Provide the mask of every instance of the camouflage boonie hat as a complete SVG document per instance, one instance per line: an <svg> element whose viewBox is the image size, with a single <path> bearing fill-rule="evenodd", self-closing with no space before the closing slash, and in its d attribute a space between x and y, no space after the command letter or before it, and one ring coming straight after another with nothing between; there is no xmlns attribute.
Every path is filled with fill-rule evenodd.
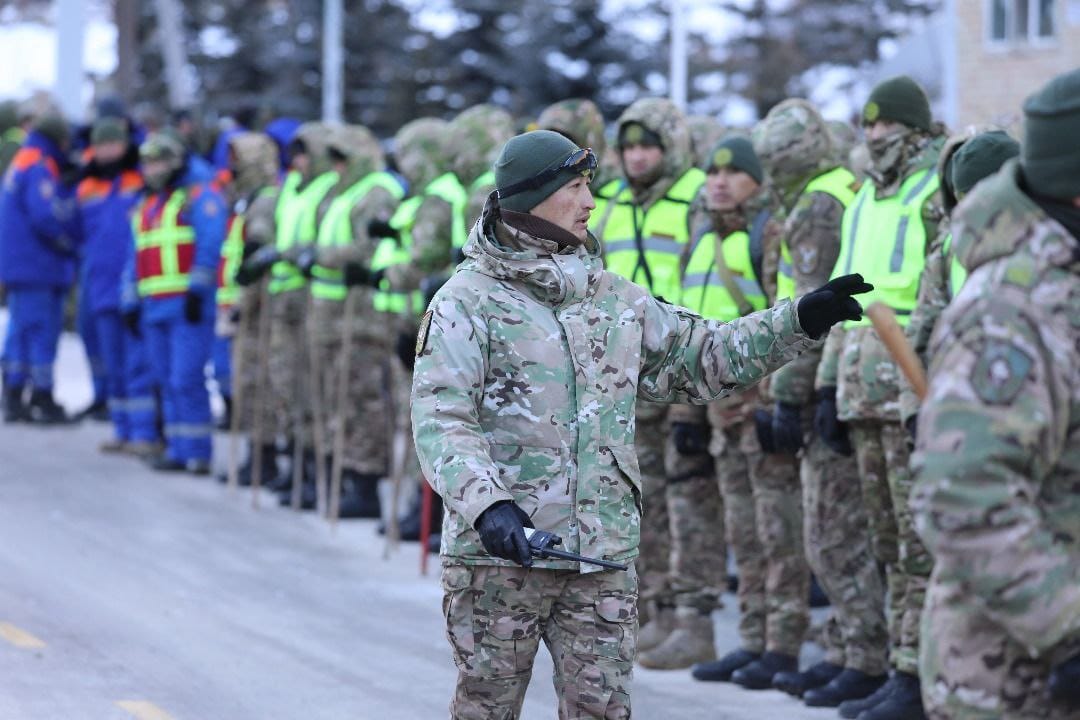
<svg viewBox="0 0 1080 720"><path fill-rule="evenodd" d="M516 126L513 116L501 108L488 104L480 104L461 112L451 123L448 136L449 144L455 151L450 168L462 183L469 185L486 172L490 171L500 150L507 141L516 134Z"/></svg>
<svg viewBox="0 0 1080 720"><path fill-rule="evenodd" d="M833 158L833 148L831 134L826 123L814 106L806 100L794 98L783 101L772 108L763 120L756 125L752 134L754 147L762 162L767 166L769 174L780 183L803 178L831 162Z"/></svg>
<svg viewBox="0 0 1080 720"><path fill-rule="evenodd" d="M547 107L537 119L536 128L550 130L563 134L580 147L592 148L597 157L603 157L607 147L603 117L597 105L592 100L576 98L557 102Z"/></svg>
<svg viewBox="0 0 1080 720"><path fill-rule="evenodd" d="M417 192L446 170L445 150L450 124L438 118L427 117L413 120L399 129L394 139L394 155L397 167L413 187L413 192Z"/></svg>

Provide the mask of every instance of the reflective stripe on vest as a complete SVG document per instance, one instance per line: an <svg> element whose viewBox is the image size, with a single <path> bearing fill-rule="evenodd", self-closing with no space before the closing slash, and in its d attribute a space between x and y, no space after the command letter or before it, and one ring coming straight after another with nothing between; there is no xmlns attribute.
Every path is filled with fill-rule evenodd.
<svg viewBox="0 0 1080 720"><path fill-rule="evenodd" d="M728 322L741 316L740 308L721 280L715 261L716 233L710 232L704 234L694 245L683 278L681 304L706 318ZM764 309L768 304L763 288L755 280L750 251L750 236L743 230L725 236L721 244L724 260L738 287L754 310Z"/></svg>
<svg viewBox="0 0 1080 720"><path fill-rule="evenodd" d="M832 277L855 272L861 273L866 281L876 288L858 299L864 307L875 301L883 302L894 310L901 325L906 327L916 303L918 283L925 262L926 232L922 217L922 207L925 201L938 190L939 180L935 170L923 169L905 180L896 194L880 200L876 198L873 183L865 183L843 216L840 256ZM845 327L868 325L870 320L864 317L858 321L845 321Z"/></svg>
<svg viewBox="0 0 1080 720"><path fill-rule="evenodd" d="M423 201L423 196L413 196L399 205L389 223L399 234L398 238L383 238L377 246L371 264L372 270L384 270L393 265L409 263L412 242L411 229L415 221L416 213ZM388 280L384 279L373 295L373 304L377 311L402 315L409 314L417 314L423 311L423 297L421 291L405 292L393 291Z"/></svg>
<svg viewBox="0 0 1080 720"><path fill-rule="evenodd" d="M468 229L466 216L468 200L468 193L454 174L448 172L435 179L426 186L423 192L423 196L435 196L441 198L450 204L452 208L452 247L456 249L464 247L467 239Z"/></svg>
<svg viewBox="0 0 1080 720"><path fill-rule="evenodd" d="M189 274L194 262L195 242L195 231L180 215L187 199L187 192L183 189L174 189L164 201L156 194L143 199L137 207L133 216L132 225L136 248L136 264L137 292L140 297L166 297L185 293L189 286Z"/></svg>
<svg viewBox="0 0 1080 720"><path fill-rule="evenodd" d="M399 201L405 194L401 185L391 174L381 171L369 174L354 184L332 201L319 227L317 244L321 248L349 246L353 240L353 230L351 220L351 211L375 187L383 188ZM315 265L312 269L312 279L311 290L313 296L322 300L342 301L347 297L348 289L344 284L342 270Z"/></svg>
<svg viewBox="0 0 1080 720"><path fill-rule="evenodd" d="M948 290L950 300L958 294L967 278L967 272L951 249L952 236L949 232L945 237L943 243L943 257L948 263Z"/></svg>
<svg viewBox="0 0 1080 720"><path fill-rule="evenodd" d="M689 241L687 216L690 204L706 178L703 171L693 168L682 175L672 187L643 214L633 200L632 191L621 179L611 181L598 191L592 218L602 221L606 217L601 234L606 269L649 288L653 295L670 299L680 297L680 261L685 246ZM606 207L613 202L615 207Z"/></svg>
<svg viewBox="0 0 1080 720"><path fill-rule="evenodd" d="M856 194L854 187L857 182L854 176L847 168L837 167L818 176L811 180L803 191L803 195L813 192L821 192L829 195L838 201L845 210L850 206ZM785 237L781 247L781 255L777 280L777 299L794 299L796 288L792 259Z"/></svg>
<svg viewBox="0 0 1080 720"><path fill-rule="evenodd" d="M315 242L317 235L317 216L319 205L339 179L338 173L331 171L322 174L313 179L307 187L297 193L294 185L290 194L286 195L286 187L282 189L281 202L276 210L277 228L275 245L278 251L283 253L297 245L309 245ZM273 265L271 279L269 285L269 293L275 294L304 287L306 279L291 263L279 262Z"/></svg>
<svg viewBox="0 0 1080 720"><path fill-rule="evenodd" d="M216 303L219 308L233 307L240 296L240 289L235 280L236 273L242 261L243 249L243 233L244 219L243 215L232 215L230 219L226 238L222 245L221 255L218 268L218 279L216 297Z"/></svg>

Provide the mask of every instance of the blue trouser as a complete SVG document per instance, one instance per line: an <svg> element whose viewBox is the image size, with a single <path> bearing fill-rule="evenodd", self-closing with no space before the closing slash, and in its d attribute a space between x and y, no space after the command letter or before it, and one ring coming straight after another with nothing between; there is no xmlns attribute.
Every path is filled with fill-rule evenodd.
<svg viewBox="0 0 1080 720"><path fill-rule="evenodd" d="M122 317L117 309L94 313L94 324L107 371L107 399L116 439L128 442L151 442L157 440L156 415L156 402L153 391L153 380L144 341L137 337L124 325Z"/></svg>
<svg viewBox="0 0 1080 720"><path fill-rule="evenodd" d="M22 388L29 381L33 389L51 391L53 386L53 372L63 320L63 307L66 288L46 286L32 286L21 285L7 287L9 319L2 357L5 387Z"/></svg>
<svg viewBox="0 0 1080 720"><path fill-rule="evenodd" d="M93 386L93 401L97 403L105 400L108 395L109 382L107 367L94 313L91 309L89 298L85 289L87 283L82 283L79 287L79 293L76 320L76 329L83 343L85 352L91 371Z"/></svg>
<svg viewBox="0 0 1080 720"><path fill-rule="evenodd" d="M213 350L213 368L214 376L222 396L228 398L232 396L231 368L232 337L220 336L215 336Z"/></svg>
<svg viewBox="0 0 1080 720"><path fill-rule="evenodd" d="M212 315L198 323L189 323L182 316L154 318L143 322L143 333L153 375L161 390L167 457L181 462L210 459L212 427L209 395L205 382L205 368L210 359L214 335L214 320Z"/></svg>

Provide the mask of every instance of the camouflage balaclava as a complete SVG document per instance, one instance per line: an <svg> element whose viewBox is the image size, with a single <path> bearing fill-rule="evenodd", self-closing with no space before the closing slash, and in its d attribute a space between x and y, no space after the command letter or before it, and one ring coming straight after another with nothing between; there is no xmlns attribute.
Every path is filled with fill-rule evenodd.
<svg viewBox="0 0 1080 720"><path fill-rule="evenodd" d="M343 187L348 187L371 173L385 169L385 159L379 141L369 129L360 125L342 125L331 128L327 142L328 152L344 159L346 166L339 183Z"/></svg>
<svg viewBox="0 0 1080 720"><path fill-rule="evenodd" d="M627 131L633 130L630 126L637 125L656 137L663 149L664 155L656 178L650 178L640 184L632 183L635 201L641 204L648 204L664 194L692 165L690 132L684 115L673 102L664 98L644 98L635 102L620 116L618 124L620 143L625 141Z"/></svg>
<svg viewBox="0 0 1080 720"><path fill-rule="evenodd" d="M831 134L826 123L813 105L806 100L793 98L784 101L772 108L764 119L755 126L752 136L755 150L766 167L785 205L791 205L807 182L814 176L834 163L834 154Z"/></svg>
<svg viewBox="0 0 1080 720"><path fill-rule="evenodd" d="M278 149L276 143L267 134L256 132L242 132L229 139L231 154L230 167L233 175L232 190L237 199L248 197L262 188L276 184L278 168Z"/></svg>
<svg viewBox="0 0 1080 720"><path fill-rule="evenodd" d="M394 139L394 155L398 169L410 184L410 194L419 194L427 184L445 172L448 164L446 160L447 135L449 131L449 123L440 119L430 117L413 120L399 129Z"/></svg>
<svg viewBox="0 0 1080 720"><path fill-rule="evenodd" d="M490 104L482 104L471 107L459 114L450 124L448 138L449 146L455 150L450 168L461 182L467 187L485 173L491 170L499 151L508 140L516 134L515 120L507 111Z"/></svg>
<svg viewBox="0 0 1080 720"><path fill-rule="evenodd" d="M914 80L904 75L884 81L875 87L863 109L862 117L864 126L870 126L880 120L898 123L898 127L882 137L867 140L871 166L868 173L878 188L891 187L902 174L905 168L923 149L932 130L930 116L929 101L924 90Z"/></svg>

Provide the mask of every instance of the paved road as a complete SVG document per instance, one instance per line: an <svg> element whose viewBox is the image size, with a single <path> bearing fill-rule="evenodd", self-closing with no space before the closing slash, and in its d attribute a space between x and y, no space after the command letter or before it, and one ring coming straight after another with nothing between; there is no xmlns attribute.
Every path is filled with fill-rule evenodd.
<svg viewBox="0 0 1080 720"><path fill-rule="evenodd" d="M336 534L310 514L299 515L267 502L253 511L249 492L233 495L212 480L152 474L133 460L98 455L96 445L108 435L102 424L62 430L0 425L0 720L347 720L445 717L455 673L443 634L437 578L419 576L416 545L409 545L387 562L373 520L343 523ZM811 712L778 692L750 693L735 687L697 684L684 672L635 672L635 716L646 719L833 718L832 711ZM540 651L523 718L554 718L550 658ZM75 407L87 398L77 346L65 340L60 386L66 403ZM734 642L734 612L717 612L718 645Z"/></svg>

